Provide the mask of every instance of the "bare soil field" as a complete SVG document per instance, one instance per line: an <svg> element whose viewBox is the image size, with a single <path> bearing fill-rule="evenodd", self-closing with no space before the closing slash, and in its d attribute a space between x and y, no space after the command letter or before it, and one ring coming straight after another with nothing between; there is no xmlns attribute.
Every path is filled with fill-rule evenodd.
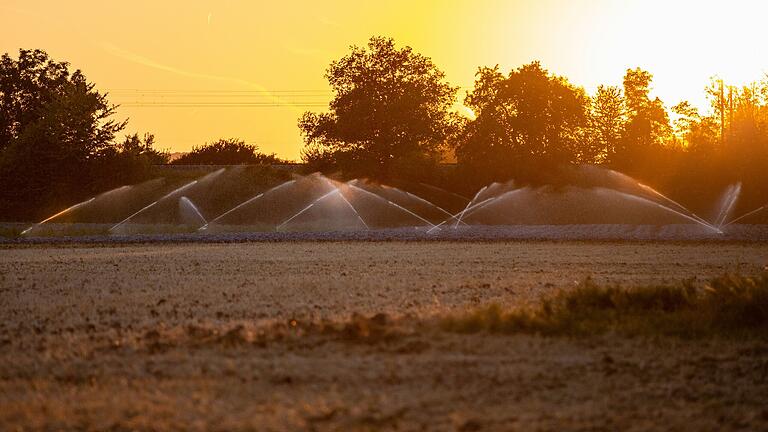
<svg viewBox="0 0 768 432"><path fill-rule="evenodd" d="M637 285L714 277L730 271L756 275L768 267L768 244L751 242L389 242L300 242L30 245L0 246L0 430L524 430L768 430L768 338L749 339L649 337L630 338L613 334L579 337L450 333L422 323L432 317L494 303L510 307L534 303L559 289L569 289L589 276L598 282Z"/></svg>

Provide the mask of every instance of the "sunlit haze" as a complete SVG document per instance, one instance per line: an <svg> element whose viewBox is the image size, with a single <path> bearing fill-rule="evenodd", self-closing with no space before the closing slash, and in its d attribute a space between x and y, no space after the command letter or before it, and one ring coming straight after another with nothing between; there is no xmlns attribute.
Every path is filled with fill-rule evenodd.
<svg viewBox="0 0 768 432"><path fill-rule="evenodd" d="M81 70L102 90L110 92L110 101L121 105L118 116L131 118L127 132L154 132L160 147L178 152L221 137L239 137L283 158L298 159L302 143L295 121L304 110L323 110L331 95L322 74L329 63L347 53L349 44L364 44L371 35L388 36L432 58L454 84L462 87L461 95L472 85L477 67L499 64L505 71L536 59L548 69L591 91L600 83L620 84L625 69L638 66L654 73L654 92L669 106L685 99L705 108L704 88L715 74L734 84L760 79L768 69L768 57L752 49L768 39L768 29L763 22L768 13L768 3L759 1L458 1L318 2L190 1L74 2L5 0L0 7L0 50L16 55L19 48L39 48Z"/></svg>

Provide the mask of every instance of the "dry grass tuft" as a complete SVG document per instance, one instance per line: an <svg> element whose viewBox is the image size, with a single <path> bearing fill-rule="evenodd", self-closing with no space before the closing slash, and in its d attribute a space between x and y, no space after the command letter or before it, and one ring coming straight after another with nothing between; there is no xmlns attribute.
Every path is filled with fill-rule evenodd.
<svg viewBox="0 0 768 432"><path fill-rule="evenodd" d="M206 326L191 325L181 328L163 330L149 329L140 338L140 345L151 352L157 353L180 347L213 348L226 348L266 347L276 342L305 343L309 340L320 341L337 341L350 344L376 345L401 341L406 337L436 330L460 333L525 333L556 336L574 336L613 333L624 335L667 335L685 337L703 337L716 335L754 337L768 337L768 274L755 277L726 275L701 284L690 280L675 284L632 287L601 286L588 279L572 290L562 291L532 307L505 309L496 304L469 311L431 317L406 317L394 318L382 313L369 316L355 313L350 318L337 321L315 321L296 318L260 325L246 322ZM421 348L414 346L401 348L415 351Z"/></svg>
<svg viewBox="0 0 768 432"><path fill-rule="evenodd" d="M229 349L255 347L262 348L277 342L300 343L306 342L308 337L327 341L331 340L352 344L373 344L388 343L399 340L414 331L408 325L383 313L367 316L355 313L348 319L337 321L315 321L293 318L287 320L261 324L242 322L206 325L192 325L164 329L150 328L142 331L136 339L137 344L133 347L153 353L162 353L172 349L186 348L209 349Z"/></svg>
<svg viewBox="0 0 768 432"><path fill-rule="evenodd" d="M575 289L559 293L533 308L504 310L496 304L464 314L453 315L440 320L441 328L452 332L471 333L482 331L505 333L516 332L536 333L548 335L582 335L612 332L631 335L672 335L691 337L719 334L751 336L765 336L768 329L768 275L754 277L727 275L712 280L702 286L690 281L677 284L626 288L618 286L601 286L588 279Z"/></svg>

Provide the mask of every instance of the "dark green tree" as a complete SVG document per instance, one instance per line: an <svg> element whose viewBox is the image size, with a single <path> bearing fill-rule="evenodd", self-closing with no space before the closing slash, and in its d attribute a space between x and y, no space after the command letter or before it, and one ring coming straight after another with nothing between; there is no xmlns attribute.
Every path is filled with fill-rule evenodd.
<svg viewBox="0 0 768 432"><path fill-rule="evenodd" d="M350 175L384 179L408 174L399 171L398 167L423 165L436 162L442 148L453 129L452 107L457 89L445 82L445 75L426 57L413 51L410 47L398 48L391 38L372 37L366 47L352 46L349 54L331 63L325 75L335 95L329 106L329 111L324 113L306 112L299 120L299 127L305 141L304 160L327 169L339 169Z"/></svg>

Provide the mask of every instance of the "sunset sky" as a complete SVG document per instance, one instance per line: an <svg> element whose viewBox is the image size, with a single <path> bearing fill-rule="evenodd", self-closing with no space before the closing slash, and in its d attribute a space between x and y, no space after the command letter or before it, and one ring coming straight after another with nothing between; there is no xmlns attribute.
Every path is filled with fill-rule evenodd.
<svg viewBox="0 0 768 432"><path fill-rule="evenodd" d="M364 44L371 35L390 36L432 58L453 84L463 87L461 94L472 85L477 67L498 64L505 70L538 59L553 73L562 75L591 92L600 83L619 84L626 68L640 66L655 75L654 92L670 106L684 99L704 107L703 89L714 74L736 84L760 79L768 70L764 45L768 38L768 1L610 1L606 0L466 1L437 0L379 1L248 1L136 0L128 2L4 0L0 5L0 50L16 56L19 48L40 48L84 71L99 89L110 92L110 101L123 105L118 112L120 118L131 118L127 132L154 132L160 148L181 152L220 137L238 137L287 159L298 159L302 144L295 121L304 110L323 110L331 95L322 74L329 62L347 53L349 44Z"/></svg>

